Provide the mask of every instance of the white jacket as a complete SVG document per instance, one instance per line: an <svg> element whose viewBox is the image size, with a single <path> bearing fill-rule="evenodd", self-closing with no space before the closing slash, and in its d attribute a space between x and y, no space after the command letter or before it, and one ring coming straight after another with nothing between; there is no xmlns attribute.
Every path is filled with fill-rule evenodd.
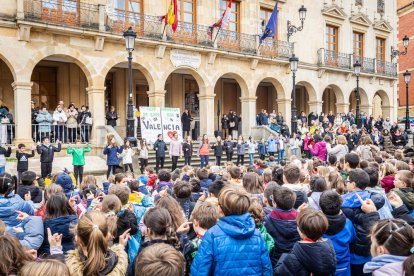
<svg viewBox="0 0 414 276"><path fill-rule="evenodd" d="M53 114L53 122L54 120L53 124L56 125L60 122L63 121L63 124L66 123L67 119L66 113L63 110L59 112L60 111L55 110Z"/></svg>
<svg viewBox="0 0 414 276"><path fill-rule="evenodd" d="M127 148L129 149L124 149L122 154L123 158L123 162L124 166L126 164L132 164L132 157L135 153L132 148Z"/></svg>

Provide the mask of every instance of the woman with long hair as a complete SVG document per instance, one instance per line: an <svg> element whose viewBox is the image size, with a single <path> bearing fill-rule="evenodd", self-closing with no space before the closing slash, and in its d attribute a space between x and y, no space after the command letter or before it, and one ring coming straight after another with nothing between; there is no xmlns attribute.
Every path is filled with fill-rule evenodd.
<svg viewBox="0 0 414 276"><path fill-rule="evenodd" d="M201 139L200 144L198 151L198 155L200 158L200 168L202 168L208 165L209 161L209 152L210 148L208 136L205 134L204 134Z"/></svg>
<svg viewBox="0 0 414 276"><path fill-rule="evenodd" d="M127 172L128 170L128 169L133 173L132 157L135 153L130 144L130 142L127 137L125 138L124 139L124 143L123 147L122 160L124 168L124 172Z"/></svg>
<svg viewBox="0 0 414 276"><path fill-rule="evenodd" d="M138 144L138 149L140 152L139 158L140 160L140 168L141 174L143 174L145 170L145 167L148 166L148 161L149 151L151 148L151 146L144 137Z"/></svg>
<svg viewBox="0 0 414 276"><path fill-rule="evenodd" d="M29 253L25 251L24 247L22 246L17 238L7 234L0 234L0 252L2 252L0 255L0 275L19 275L20 269L26 264L34 260L34 259Z"/></svg>
<svg viewBox="0 0 414 276"><path fill-rule="evenodd" d="M218 137L217 135L216 142L213 146L214 154L217 166L221 166L221 160L223 152L224 147L222 139L219 135Z"/></svg>
<svg viewBox="0 0 414 276"><path fill-rule="evenodd" d="M187 210L183 210L179 204L172 196L168 195L166 195L158 200L156 204L157 207L164 208L168 211L171 216L172 222L172 226L175 232L185 221L185 216L184 212Z"/></svg>
<svg viewBox="0 0 414 276"><path fill-rule="evenodd" d="M193 153L193 144L191 136L189 136L191 135L187 136L185 141L184 142L182 146L182 148L184 155L185 165L191 166L191 161Z"/></svg>
<svg viewBox="0 0 414 276"><path fill-rule="evenodd" d="M107 173L107 177L108 179L110 175L114 174L115 170L116 167L119 166L119 161L118 154L121 154L123 151L123 147L117 145L114 134L108 134L107 137L107 144L103 151L103 155L107 155L107 164L108 168Z"/></svg>

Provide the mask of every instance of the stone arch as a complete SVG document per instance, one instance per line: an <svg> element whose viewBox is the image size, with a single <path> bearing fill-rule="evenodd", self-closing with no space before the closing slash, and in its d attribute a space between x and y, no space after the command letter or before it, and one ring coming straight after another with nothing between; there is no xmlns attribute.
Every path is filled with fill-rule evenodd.
<svg viewBox="0 0 414 276"><path fill-rule="evenodd" d="M322 108L322 104L321 100L318 100L316 90L312 84L306 81L300 81L296 83L296 101L297 115L301 114L302 110L305 114L309 114L310 112L314 112L318 113L321 112Z"/></svg>
<svg viewBox="0 0 414 276"><path fill-rule="evenodd" d="M166 72L161 80L161 84L165 84L168 78L172 73L176 73L179 72L179 73L191 75L195 79L197 83L199 88L199 92L200 96L206 94L208 85L206 76L205 76L195 69L191 67L187 66L181 66L179 67L173 67L166 71Z"/></svg>
<svg viewBox="0 0 414 276"><path fill-rule="evenodd" d="M260 79L254 87L256 87L256 88L263 82L267 82L271 83L276 90L276 94L278 99L283 99L287 97L285 93L285 90L283 86L280 81L273 77L267 77Z"/></svg>
<svg viewBox="0 0 414 276"><path fill-rule="evenodd" d="M317 101L317 94L315 88L314 89L313 85L306 81L300 81L296 83L297 88L298 86L303 86L306 90L307 93L309 97L309 101L312 102Z"/></svg>
<svg viewBox="0 0 414 276"><path fill-rule="evenodd" d="M337 85L333 84L328 84L324 89L320 95L321 96L322 106L322 111L326 114L330 111L331 111L335 114L339 112L343 112L345 102L344 98L344 94L341 88Z"/></svg>
<svg viewBox="0 0 414 276"><path fill-rule="evenodd" d="M81 68L87 79L89 86L93 86L92 81L94 75L97 75L93 65L91 61L86 58L85 55L75 50L68 47L58 47L50 46L42 49L27 62L25 68L22 70L30 77L35 67L40 61L50 57L56 57L63 58L67 61L75 63L77 65Z"/></svg>
<svg viewBox="0 0 414 276"><path fill-rule="evenodd" d="M255 113L261 112L262 109L266 109L270 114L274 110L278 112L286 113L285 107L283 103L286 99L285 90L279 80L273 77L266 77L259 80L255 86L256 87L255 91L256 101L256 108Z"/></svg>
<svg viewBox="0 0 414 276"><path fill-rule="evenodd" d="M5 63L12 74L14 82L15 81L17 80L16 70L15 67L10 60L5 57L5 56L0 53L0 60L4 62Z"/></svg>
<svg viewBox="0 0 414 276"><path fill-rule="evenodd" d="M375 118L379 115L383 115L381 116L385 118L391 116L391 106L389 97L387 93L383 90L378 90L378 91L374 93L373 100L373 112L372 112Z"/></svg>
<svg viewBox="0 0 414 276"><path fill-rule="evenodd" d="M214 79L212 83L215 85L216 85L218 81L222 78L234 79L239 85L240 87L241 93L241 97L243 98L256 97L254 96L256 92L254 89L254 95L250 90L249 92L249 87L247 83L244 78L240 75L236 73L232 72L224 72L226 73L222 73ZM256 85L255 89L257 87Z"/></svg>
<svg viewBox="0 0 414 276"><path fill-rule="evenodd" d="M132 60L132 68L140 71L145 77L148 83L149 89L150 91L154 91L155 87L155 77L149 72L157 72L158 70L151 65L152 64L147 63L145 59L138 59L136 58ZM121 54L107 61L104 65L100 71L98 78L104 83L104 81L107 75L112 68L121 65L127 65L127 58L125 54Z"/></svg>
<svg viewBox="0 0 414 276"><path fill-rule="evenodd" d="M372 113L372 100L370 101L367 93L364 88L359 87L360 99L360 111L363 112L367 113L368 116ZM349 111L353 110L353 111L355 115L356 109L356 88L354 88L349 94L348 96L349 100Z"/></svg>

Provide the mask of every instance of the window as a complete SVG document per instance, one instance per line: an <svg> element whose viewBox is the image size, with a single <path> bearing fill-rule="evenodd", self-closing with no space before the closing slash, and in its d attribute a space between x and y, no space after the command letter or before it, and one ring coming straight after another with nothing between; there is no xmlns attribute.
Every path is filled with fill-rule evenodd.
<svg viewBox="0 0 414 276"><path fill-rule="evenodd" d="M326 28L326 49L327 51L331 51L335 53L338 53L338 45L339 31L338 27L329 25L327 25Z"/></svg>
<svg viewBox="0 0 414 276"><path fill-rule="evenodd" d="M177 5L178 3L178 18L179 22L185 25L186 23L189 24L195 24L196 22L196 7L195 0L178 0Z"/></svg>
<svg viewBox="0 0 414 276"><path fill-rule="evenodd" d="M113 0L115 12L117 20L113 21L113 28L115 31L122 32L126 30L130 25L138 35L143 33L143 16L142 18L143 10L143 0Z"/></svg>
<svg viewBox="0 0 414 276"><path fill-rule="evenodd" d="M235 32L240 32L240 3L238 2L233 1L232 3L231 10L230 21L228 27L227 25L227 30ZM226 10L228 3L228 1L224 0L220 0L220 17L225 10Z"/></svg>
<svg viewBox="0 0 414 276"><path fill-rule="evenodd" d="M71 25L72 26L79 25L79 0L42 0L42 20L50 22L57 24Z"/></svg>
<svg viewBox="0 0 414 276"><path fill-rule="evenodd" d="M353 32L353 48L354 56L361 58L364 56L364 34L357 32Z"/></svg>
<svg viewBox="0 0 414 276"><path fill-rule="evenodd" d="M376 40L376 59L383 62L385 59L385 40L386 39L377 37Z"/></svg>
<svg viewBox="0 0 414 276"><path fill-rule="evenodd" d="M270 18L273 11L269 9L261 8L260 9L260 20L259 33L262 33L264 29L269 21ZM277 39L278 33L278 29L276 25L276 33L274 37L274 39ZM262 27L262 21L264 23L263 30Z"/></svg>

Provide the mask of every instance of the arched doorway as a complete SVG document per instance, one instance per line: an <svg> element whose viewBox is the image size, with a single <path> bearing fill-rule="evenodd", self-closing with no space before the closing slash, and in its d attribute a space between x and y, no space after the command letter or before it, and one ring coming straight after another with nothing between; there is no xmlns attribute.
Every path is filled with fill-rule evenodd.
<svg viewBox="0 0 414 276"><path fill-rule="evenodd" d="M360 110L361 112L365 112L367 116L371 115L372 111L373 110L370 110L368 98L367 94L363 88L359 88L360 98ZM349 111L356 115L356 89L355 89L350 93L349 100Z"/></svg>
<svg viewBox="0 0 414 276"><path fill-rule="evenodd" d="M0 143L11 144L15 138L15 134L16 134L14 125L15 121L15 115L16 115L14 103L14 96L13 89L12 85L14 81L14 77L12 72L6 62L0 59L0 99L3 101L2 105L8 109L11 116L9 116L10 120L8 125L4 127L4 123L0 128Z"/></svg>
<svg viewBox="0 0 414 276"><path fill-rule="evenodd" d="M382 90L375 92L375 94L373 100L373 114L374 118L378 117L380 115L384 118L390 117L391 115L391 111L389 98L386 92Z"/></svg>
<svg viewBox="0 0 414 276"><path fill-rule="evenodd" d="M307 116L310 112L318 113L322 112L321 111L321 103L317 102L316 93L315 89L314 88L311 84L305 81L301 81L296 84L296 105L297 113L298 117L303 111Z"/></svg>
<svg viewBox="0 0 414 276"><path fill-rule="evenodd" d="M89 86L88 80L89 72L85 73L85 71L74 60L74 58L66 55L50 55L37 62L34 67L31 76L32 87L31 90L31 97L33 104L41 110L44 106L52 116L59 104L65 114L72 103L78 111L82 105L88 106L88 96L85 89ZM53 126L44 128L37 123L32 125L32 136L35 141L39 141L44 136L48 136L53 142L58 139L64 143L68 142L73 143L77 138L89 140L89 134L87 139L81 129L77 128L77 118L65 115L60 115L60 121L55 121L57 117L53 117ZM63 122L65 117L69 121Z"/></svg>
<svg viewBox="0 0 414 276"><path fill-rule="evenodd" d="M284 93L283 88L280 83L280 82L275 79L271 78L264 78L259 84L256 91L256 113L262 112L260 110L266 110L269 114L273 111L278 112L284 112L284 108L279 108L277 100L284 98Z"/></svg>
<svg viewBox="0 0 414 276"><path fill-rule="evenodd" d="M339 112L338 111L337 105L344 102L343 92L342 91L337 85L333 85L331 84L326 87L323 92L322 97L322 103L323 101L322 108L322 112L326 114L330 114L328 113L331 112L335 115Z"/></svg>

